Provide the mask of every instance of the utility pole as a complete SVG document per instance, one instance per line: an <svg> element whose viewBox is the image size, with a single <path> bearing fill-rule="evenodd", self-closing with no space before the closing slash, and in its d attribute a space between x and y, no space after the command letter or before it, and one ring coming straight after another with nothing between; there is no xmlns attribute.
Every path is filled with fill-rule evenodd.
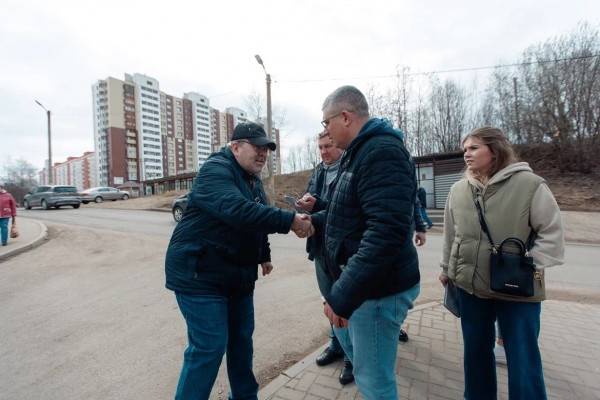
<svg viewBox="0 0 600 400"><path fill-rule="evenodd" d="M51 111L45 108L42 103L41 104L38 100L34 100L38 105L46 111L47 117L47 126L48 148L48 184L51 185L53 184L52 157L51 142Z"/></svg>
<svg viewBox="0 0 600 400"><path fill-rule="evenodd" d="M271 140L273 140L271 95L271 77L269 73L268 74L260 55L256 54L255 58L260 66L261 65L265 73L266 79L267 101L267 118L266 129L267 137ZM273 152L270 152L267 161L267 171L268 175L266 179L266 187L269 200L271 204L275 204L275 194L274 171L273 159L274 155Z"/></svg>
<svg viewBox="0 0 600 400"><path fill-rule="evenodd" d="M518 93L517 82L517 78L513 76L514 101L515 107L515 118L516 128L515 126L517 139L519 143L522 142L520 126L519 108Z"/></svg>

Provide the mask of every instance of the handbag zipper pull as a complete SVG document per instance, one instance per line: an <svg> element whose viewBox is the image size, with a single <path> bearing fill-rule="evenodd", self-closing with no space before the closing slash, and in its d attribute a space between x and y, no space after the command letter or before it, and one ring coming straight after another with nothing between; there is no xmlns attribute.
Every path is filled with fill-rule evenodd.
<svg viewBox="0 0 600 400"><path fill-rule="evenodd" d="M540 271L535 271L534 274L534 279L538 280L539 281L543 280L542 279L543 273Z"/></svg>

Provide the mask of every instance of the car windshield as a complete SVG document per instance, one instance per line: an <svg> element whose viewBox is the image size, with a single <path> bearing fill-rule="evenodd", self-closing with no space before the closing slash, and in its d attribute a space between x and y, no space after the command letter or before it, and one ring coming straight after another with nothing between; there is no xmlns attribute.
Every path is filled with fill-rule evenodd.
<svg viewBox="0 0 600 400"><path fill-rule="evenodd" d="M70 193L77 192L76 188L74 187L55 187L54 190L55 193Z"/></svg>

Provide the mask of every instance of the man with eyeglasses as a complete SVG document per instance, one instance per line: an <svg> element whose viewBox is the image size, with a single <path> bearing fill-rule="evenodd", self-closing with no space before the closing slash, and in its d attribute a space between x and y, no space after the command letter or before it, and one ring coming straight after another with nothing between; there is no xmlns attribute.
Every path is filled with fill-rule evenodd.
<svg viewBox="0 0 600 400"><path fill-rule="evenodd" d="M257 399L258 385L252 370L254 318L253 294L260 264L263 277L273 270L267 235L271 233L286 233L292 230L300 237L308 237L313 231L308 217L294 212L269 206L259 176L269 152L276 149L276 144L268 138L262 126L254 123L244 123L236 126L230 143L220 151L212 154L200 169L188 198L188 207L174 231L167 251L165 265L166 287L175 292L176 299L187 326L188 343L176 392L175 399L208 399L224 354L227 353L227 369L230 386L230 399Z"/></svg>
<svg viewBox="0 0 600 400"><path fill-rule="evenodd" d="M414 165L401 136L387 121L370 117L367 103L363 94L353 86L344 86L337 89L327 97L323 105L323 125L336 146L345 150L326 210L311 215L316 234L324 235L323 247L326 267L335 281L325 298L324 312L334 327L336 335L354 367L354 377L359 390L365 399L398 399L395 374L397 344L401 325L420 290L420 277L416 249L412 242L414 206L417 188Z"/></svg>

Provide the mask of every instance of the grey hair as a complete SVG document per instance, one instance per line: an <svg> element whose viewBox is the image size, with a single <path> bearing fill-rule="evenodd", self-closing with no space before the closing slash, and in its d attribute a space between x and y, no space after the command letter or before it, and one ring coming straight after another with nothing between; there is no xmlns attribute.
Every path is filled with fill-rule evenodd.
<svg viewBox="0 0 600 400"><path fill-rule="evenodd" d="M369 117L369 113L368 104L364 95L354 86L347 85L338 88L329 95L325 100L322 107L322 112L329 108L339 112L345 110L353 112L362 117Z"/></svg>

